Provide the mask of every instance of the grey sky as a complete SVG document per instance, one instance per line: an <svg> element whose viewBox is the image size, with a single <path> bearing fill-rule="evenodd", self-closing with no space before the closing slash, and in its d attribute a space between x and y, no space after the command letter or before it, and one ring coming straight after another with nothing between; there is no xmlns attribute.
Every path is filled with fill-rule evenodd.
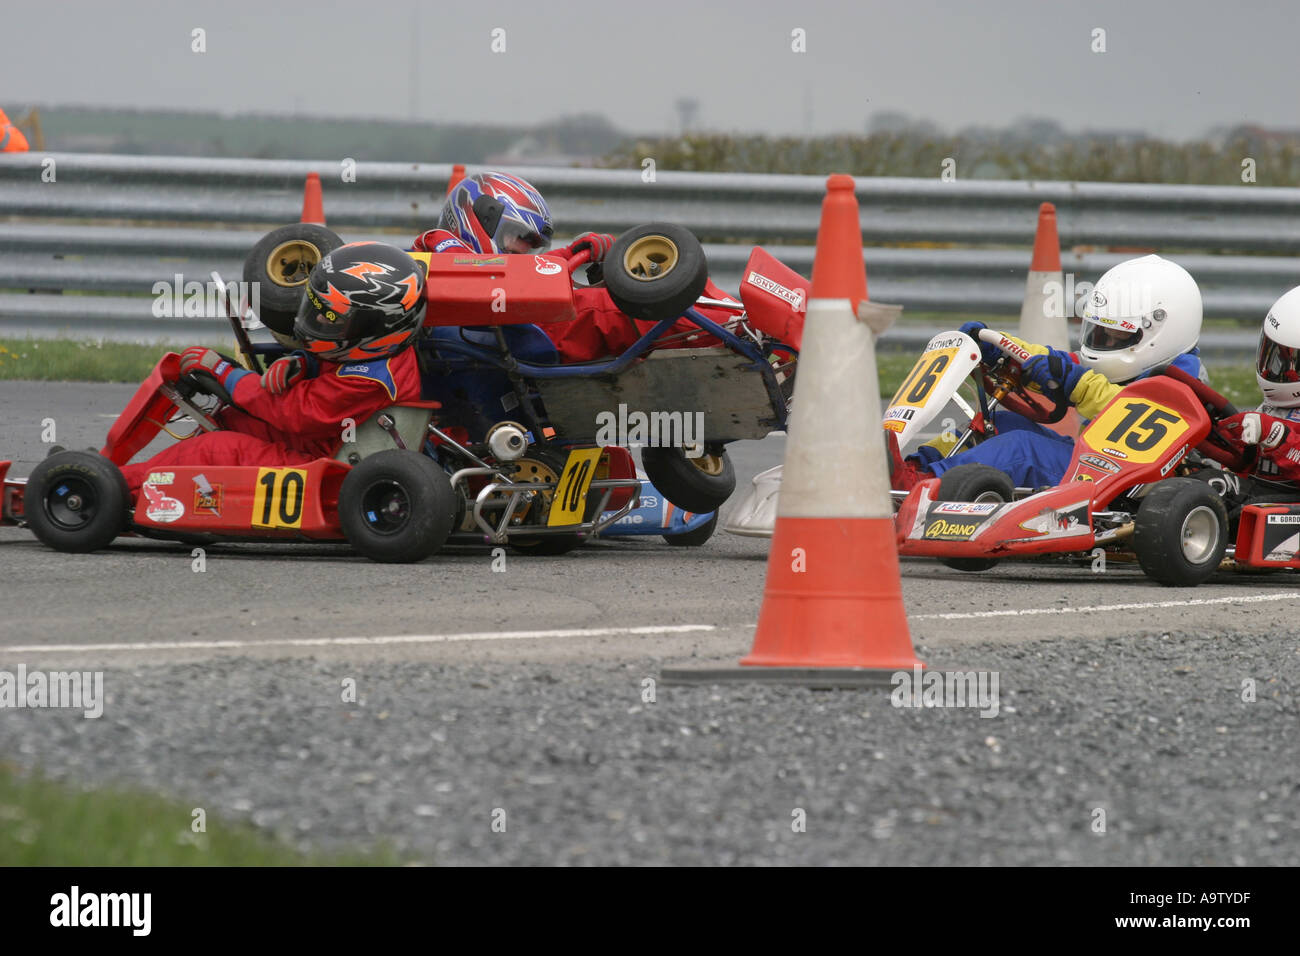
<svg viewBox="0 0 1300 956"><path fill-rule="evenodd" d="M6 5L0 17L0 105L39 103L313 113L440 120L526 123L581 111L601 112L625 130L656 132L676 128L673 100L684 95L699 99L701 127L801 134L810 104L813 132L860 131L871 111L896 109L951 129L970 124L1001 125L1024 115L1052 117L1068 129L1125 128L1171 138L1192 138L1214 125L1252 121L1275 127L1300 127L1295 62L1297 7L1282 0L1094 0L1087 2L1028 0L907 0L890 3L812 0L596 0L548 3L509 0L290 2L275 0L196 0L192 2L54 0ZM207 31L207 53L191 53L191 29ZM1092 29L1106 29L1107 53L1091 53ZM807 53L791 52L791 30L806 30ZM491 52L491 30L506 29L506 52Z"/></svg>

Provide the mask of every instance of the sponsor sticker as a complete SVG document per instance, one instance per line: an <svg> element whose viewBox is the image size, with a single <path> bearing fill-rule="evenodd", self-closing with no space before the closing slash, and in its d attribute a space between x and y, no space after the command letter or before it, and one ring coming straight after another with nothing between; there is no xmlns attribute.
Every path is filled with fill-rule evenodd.
<svg viewBox="0 0 1300 956"><path fill-rule="evenodd" d="M147 477L146 482L153 485L169 485L174 483L175 477L174 473L170 472L151 472Z"/></svg>
<svg viewBox="0 0 1300 956"><path fill-rule="evenodd" d="M1001 504L997 502L945 502L937 505L932 509L932 513L949 514L974 515L986 516L993 513Z"/></svg>
<svg viewBox="0 0 1300 956"><path fill-rule="evenodd" d="M457 257L453 259L453 263L459 265L486 266L495 266L499 265L504 266L506 262L505 256L493 256L491 257Z"/></svg>
<svg viewBox="0 0 1300 956"><path fill-rule="evenodd" d="M1084 454L1080 456L1080 462L1098 470L1105 471L1114 474L1121 472L1120 466L1099 455Z"/></svg>
<svg viewBox="0 0 1300 956"><path fill-rule="evenodd" d="M205 511L211 516L220 517L220 513L222 498L222 485L212 485L203 474L194 477L195 491L193 507L196 516Z"/></svg>
<svg viewBox="0 0 1300 956"><path fill-rule="evenodd" d="M557 261L540 256L535 256L535 268L536 272L542 275L553 275L563 271L563 266Z"/></svg>
<svg viewBox="0 0 1300 956"><path fill-rule="evenodd" d="M923 537L927 539L954 540L969 540L981 526L981 522L960 522L938 519L929 523L924 530Z"/></svg>
<svg viewBox="0 0 1300 956"><path fill-rule="evenodd" d="M1127 459L1128 455L1121 451L1112 447L1105 447L1101 450L1109 455L1122 459Z"/></svg>
<svg viewBox="0 0 1300 956"><path fill-rule="evenodd" d="M1081 503L1061 509L1045 507L1035 516L1020 523L1020 528L1034 533L1041 537L1060 537L1088 532L1087 515L1087 502Z"/></svg>
<svg viewBox="0 0 1300 956"><path fill-rule="evenodd" d="M899 420L891 420L883 422L883 427L888 430L901 434L906 427L904 422Z"/></svg>
<svg viewBox="0 0 1300 956"><path fill-rule="evenodd" d="M1271 514L1267 516L1267 524L1291 525L1300 524L1300 515L1294 514Z"/></svg>
<svg viewBox="0 0 1300 956"><path fill-rule="evenodd" d="M788 301L796 312L803 309L805 296L802 290L791 289L757 272L751 272L746 279L748 283L773 295Z"/></svg>
<svg viewBox="0 0 1300 956"><path fill-rule="evenodd" d="M1183 458L1187 452L1187 446L1185 445L1160 469L1160 476L1163 477L1175 468Z"/></svg>
<svg viewBox="0 0 1300 956"><path fill-rule="evenodd" d="M141 486L147 502L145 513L149 520L159 523L171 523L180 519L185 513L185 508L183 502L169 496L153 482L147 481Z"/></svg>
<svg viewBox="0 0 1300 956"><path fill-rule="evenodd" d="M884 416L885 421L896 420L909 421L914 417L916 410L911 408L895 407L888 409Z"/></svg>

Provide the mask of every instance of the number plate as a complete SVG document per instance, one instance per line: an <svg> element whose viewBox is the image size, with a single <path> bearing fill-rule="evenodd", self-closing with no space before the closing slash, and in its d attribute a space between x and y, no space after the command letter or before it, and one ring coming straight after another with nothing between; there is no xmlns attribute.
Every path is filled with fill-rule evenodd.
<svg viewBox="0 0 1300 956"><path fill-rule="evenodd" d="M571 450L553 497L547 523L550 528L581 524L585 516L587 494L591 483L594 478L597 464L603 452L601 448Z"/></svg>
<svg viewBox="0 0 1300 956"><path fill-rule="evenodd" d="M890 407L905 406L916 408L924 406L933 389L952 360L962 350L959 346L925 351L907 376L890 403Z"/></svg>
<svg viewBox="0 0 1300 956"><path fill-rule="evenodd" d="M1111 404L1083 433L1082 438L1089 447L1110 457L1139 464L1148 464L1161 458L1190 428L1178 411L1148 400L1122 399Z"/></svg>
<svg viewBox="0 0 1300 956"><path fill-rule="evenodd" d="M301 469L281 468L261 468L258 472L254 495L251 526L259 528L300 529L302 521L307 480L307 472Z"/></svg>

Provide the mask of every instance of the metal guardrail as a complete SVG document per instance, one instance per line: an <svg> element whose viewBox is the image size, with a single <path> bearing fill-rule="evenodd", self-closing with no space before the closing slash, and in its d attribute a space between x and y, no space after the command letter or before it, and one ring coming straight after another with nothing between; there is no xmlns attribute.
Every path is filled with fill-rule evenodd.
<svg viewBox="0 0 1300 956"><path fill-rule="evenodd" d="M157 281L205 281L213 269L237 279L245 253L265 229L298 219L305 174L320 173L328 222L348 240L377 238L402 244L436 220L452 168L447 165L240 160L31 153L0 157L0 291L0 335L87 335L121 339L194 339L223 333L220 320L151 315L152 289ZM1039 203L1054 202L1063 246L1141 246L1172 253L1201 283L1208 316L1260 317L1277 296L1300 281L1300 190L1278 188L866 178L857 181L864 240L895 247L868 246L865 255L872 297L926 312L1018 314ZM809 274L824 177L660 172L648 183L639 170L520 168L547 198L562 229L618 232L641 221L668 220L684 224L705 239L714 278L723 287L735 290L751 245L759 242L796 270ZM1066 251L1062 264L1079 281L1093 281L1125 253ZM1253 332L1243 330L1236 338L1241 351L1253 350ZM887 336L920 336L927 330L905 325Z"/></svg>

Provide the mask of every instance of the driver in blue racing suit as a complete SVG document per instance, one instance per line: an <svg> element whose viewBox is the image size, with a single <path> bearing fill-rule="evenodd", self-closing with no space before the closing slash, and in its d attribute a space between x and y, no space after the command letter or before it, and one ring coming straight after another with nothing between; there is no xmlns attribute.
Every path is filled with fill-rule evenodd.
<svg viewBox="0 0 1300 956"><path fill-rule="evenodd" d="M1023 365L1022 381L1052 395L1059 391L1085 420L1095 417L1127 384L1173 365L1198 378L1207 380L1197 347L1202 321L1202 300L1196 283L1184 268L1155 254L1120 263L1102 275L1083 309L1082 344L1078 355L1008 337L1034 356ZM1003 408L993 415L998 434L974 447L946 458L943 439L922 446L914 456L891 462L891 486L898 490L909 490L920 481L940 475L956 465L982 463L1006 472L1016 486L1035 488L1059 484L1071 460L1075 441ZM969 321L959 329L979 341L986 366L1002 356L997 346L978 340L983 323Z"/></svg>

